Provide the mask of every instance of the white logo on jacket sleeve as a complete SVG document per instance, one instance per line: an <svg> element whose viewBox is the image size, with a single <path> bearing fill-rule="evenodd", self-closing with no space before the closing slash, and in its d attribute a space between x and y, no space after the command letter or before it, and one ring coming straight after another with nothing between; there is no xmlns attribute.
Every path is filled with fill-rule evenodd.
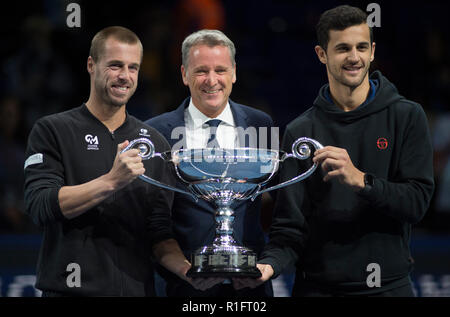
<svg viewBox="0 0 450 317"><path fill-rule="evenodd" d="M88 143L87 148L87 150L96 150L100 149L98 147L99 143L98 138L97 136L93 136L89 134L88 133L85 137L85 141Z"/></svg>
<svg viewBox="0 0 450 317"><path fill-rule="evenodd" d="M141 128L140 131L139 135L142 136L150 137L149 133L148 135L148 130L144 128Z"/></svg>
<svg viewBox="0 0 450 317"><path fill-rule="evenodd" d="M28 157L24 164L24 169L29 166L35 164L43 163L43 154L41 153L37 153Z"/></svg>

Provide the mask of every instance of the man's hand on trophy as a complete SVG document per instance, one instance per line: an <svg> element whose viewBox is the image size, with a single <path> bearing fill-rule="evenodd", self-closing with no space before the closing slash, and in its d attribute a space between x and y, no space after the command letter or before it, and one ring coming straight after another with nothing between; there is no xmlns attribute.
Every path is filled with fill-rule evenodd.
<svg viewBox="0 0 450 317"><path fill-rule="evenodd" d="M141 152L137 149L131 149L122 153L121 152L129 143L128 139L122 143L118 144L116 157L114 161L113 166L108 175L115 189L119 189L129 184L140 175L144 174L145 170L144 166L142 162L142 158L138 154Z"/></svg>
<svg viewBox="0 0 450 317"><path fill-rule="evenodd" d="M160 242L153 246L153 252L158 262L164 267L176 275L190 284L196 289L203 291L215 285L223 282L225 278L196 278L194 279L186 276L187 272L192 268L191 263L186 259L181 250L178 243L175 239L168 239Z"/></svg>
<svg viewBox="0 0 450 317"><path fill-rule="evenodd" d="M214 286L215 285L222 283L225 279L225 278L214 277L206 278L191 278L187 276L187 273L192 266L190 262L186 259L185 260L181 262L183 263L180 268L179 271L180 271L177 275L182 279L186 281L190 284L196 289L199 290L204 291ZM181 250L179 250L180 252L181 254Z"/></svg>
<svg viewBox="0 0 450 317"><path fill-rule="evenodd" d="M313 162L316 163L321 164L322 170L326 173L323 179L326 182L336 177L340 183L350 186L353 190L358 191L364 188L364 173L355 167L352 162L348 153L345 149L331 146L327 146L314 152Z"/></svg>
<svg viewBox="0 0 450 317"><path fill-rule="evenodd" d="M254 288L255 288L267 281L273 276L274 272L272 266L268 264L257 264L257 267L260 271L262 275L261 277L254 279L256 278L233 278L233 287L237 290L242 289L247 287Z"/></svg>

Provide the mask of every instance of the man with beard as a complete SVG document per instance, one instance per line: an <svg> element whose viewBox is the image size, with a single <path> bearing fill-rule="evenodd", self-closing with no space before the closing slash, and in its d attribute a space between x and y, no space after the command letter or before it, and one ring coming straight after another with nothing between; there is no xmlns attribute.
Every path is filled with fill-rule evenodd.
<svg viewBox="0 0 450 317"><path fill-rule="evenodd" d="M340 6L323 13L317 26L318 44L315 50L320 61L326 66L329 83L321 88L313 106L287 126L281 149L288 151L295 140L302 136L314 138L326 146L314 153L313 161L322 167L306 180L278 191L269 241L258 264L263 275L259 281L243 280L240 287L254 286L281 273L286 266L295 263L297 272L292 296L414 296L409 275L414 264L409 249L411 225L420 221L428 208L434 188L432 161L432 150L426 116L421 106L402 97L392 83L377 70L369 76L369 67L374 58L375 46L371 29L366 22L367 16L362 10L348 6ZM297 160L285 161L280 174L281 182L290 179L306 168Z"/></svg>
<svg viewBox="0 0 450 317"><path fill-rule="evenodd" d="M143 162L137 148L121 153L133 138L144 137L151 138L157 152L169 151L169 145L158 132L127 113L126 104L137 88L138 72L142 60L143 48L139 38L131 31L122 27L108 27L97 33L92 41L87 67L91 80L89 100L76 108L60 113L47 116L37 121L30 133L24 168L26 211L36 223L43 228L43 241L38 261L36 288L43 290L43 296L141 296L154 295L152 253L158 262L184 280L191 281L184 275L191 266L181 252L170 228L170 211L173 199L173 192L164 190L135 179L147 170L147 175L168 184L175 184L163 161L151 160Z"/></svg>

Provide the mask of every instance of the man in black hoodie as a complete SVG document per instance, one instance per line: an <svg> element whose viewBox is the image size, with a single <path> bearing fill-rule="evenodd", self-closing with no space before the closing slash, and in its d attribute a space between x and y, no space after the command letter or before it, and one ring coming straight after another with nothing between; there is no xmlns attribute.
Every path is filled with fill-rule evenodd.
<svg viewBox="0 0 450 317"><path fill-rule="evenodd" d="M307 180L287 187L278 192L269 242L258 264L263 275L259 281L245 281L242 286L252 286L278 275L289 265L295 263L297 272L292 296L337 296L356 295L391 296L414 296L409 277L414 263L409 250L411 225L420 221L427 210L434 188L432 169L432 150L426 116L421 106L399 95L396 88L378 70L369 76L369 67L374 58L375 45L371 29L366 23L366 14L360 9L348 6L341 6L323 13L317 26L319 45L315 47L318 58L326 66L329 83L321 88L313 107L298 117L287 126L283 141L283 150L290 151L293 142L300 137L312 137L327 146L315 152L313 160L322 166ZM290 179L306 169L296 160L286 160L280 172L281 182Z"/></svg>

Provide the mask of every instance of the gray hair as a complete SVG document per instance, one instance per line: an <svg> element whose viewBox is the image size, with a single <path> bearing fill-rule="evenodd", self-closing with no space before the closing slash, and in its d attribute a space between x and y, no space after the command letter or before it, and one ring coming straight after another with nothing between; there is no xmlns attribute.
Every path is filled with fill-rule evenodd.
<svg viewBox="0 0 450 317"><path fill-rule="evenodd" d="M236 50L233 42L222 32L218 30L211 30L205 29L193 33L186 37L182 44L182 63L185 68L189 67L188 66L188 62L189 52L192 47L198 45L206 45L211 47L216 46L224 46L228 48L230 53L231 60L233 67L235 64L235 58Z"/></svg>

